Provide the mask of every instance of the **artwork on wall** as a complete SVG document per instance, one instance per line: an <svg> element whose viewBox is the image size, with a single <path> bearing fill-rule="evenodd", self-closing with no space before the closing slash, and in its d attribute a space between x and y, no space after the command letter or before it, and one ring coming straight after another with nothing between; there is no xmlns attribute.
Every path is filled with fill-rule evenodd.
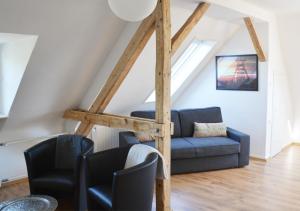
<svg viewBox="0 0 300 211"><path fill-rule="evenodd" d="M216 56L216 86L217 90L235 90L254 91L258 91L258 59L257 55L232 55L228 56Z"/></svg>

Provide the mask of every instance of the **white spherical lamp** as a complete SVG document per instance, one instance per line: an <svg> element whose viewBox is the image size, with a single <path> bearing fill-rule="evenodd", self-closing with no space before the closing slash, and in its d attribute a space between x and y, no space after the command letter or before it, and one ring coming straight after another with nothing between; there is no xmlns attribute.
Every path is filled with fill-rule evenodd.
<svg viewBox="0 0 300 211"><path fill-rule="evenodd" d="M154 10L157 4L157 0L108 0L109 5L114 14L120 18L125 20L128 21L134 22L143 20L145 18L151 14Z"/></svg>

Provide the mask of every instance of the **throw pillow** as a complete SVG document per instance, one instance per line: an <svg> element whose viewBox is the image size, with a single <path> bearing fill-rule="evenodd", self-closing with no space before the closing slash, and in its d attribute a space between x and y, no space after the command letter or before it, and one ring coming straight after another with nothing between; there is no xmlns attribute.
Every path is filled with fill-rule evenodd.
<svg viewBox="0 0 300 211"><path fill-rule="evenodd" d="M194 137L205 137L222 136L227 136L226 127L224 123L223 122L219 123L199 123L195 122L194 125Z"/></svg>

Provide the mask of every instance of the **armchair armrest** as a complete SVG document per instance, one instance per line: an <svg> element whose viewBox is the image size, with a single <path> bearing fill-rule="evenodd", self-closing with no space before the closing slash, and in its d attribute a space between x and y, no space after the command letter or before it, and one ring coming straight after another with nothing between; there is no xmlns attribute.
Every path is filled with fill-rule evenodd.
<svg viewBox="0 0 300 211"><path fill-rule="evenodd" d="M83 157L84 161L85 171L84 179L85 178L87 188L93 186L103 184L112 184L113 176L114 172L124 168L124 167L129 149L129 147L125 147L121 148L116 148L100 152Z"/></svg>
<svg viewBox="0 0 300 211"><path fill-rule="evenodd" d="M135 144L139 144L140 143L139 140L138 140L133 132L120 132L119 135L119 146L122 147L129 146L130 144L130 146Z"/></svg>
<svg viewBox="0 0 300 211"><path fill-rule="evenodd" d="M56 139L57 138L54 138L47 140L40 143L28 149L24 152L25 159L27 167L29 181L34 178L50 169L54 168L55 159Z"/></svg>
<svg viewBox="0 0 300 211"><path fill-rule="evenodd" d="M231 128L227 128L227 133L228 137L240 143L240 147L239 162L239 167L241 167L249 164L250 145L250 136L241 132L238 131Z"/></svg>
<svg viewBox="0 0 300 211"><path fill-rule="evenodd" d="M123 169L114 173L113 184L113 210L142 210L146 207L150 207L150 211L153 197L154 183L156 175L156 172L158 156L156 153L152 153L147 157L146 161L140 164L127 169ZM131 206L134 205L134 207Z"/></svg>
<svg viewBox="0 0 300 211"><path fill-rule="evenodd" d="M83 140L81 144L82 150L80 154L81 155L77 157L77 159L74 172L75 173L75 177L79 177L78 173L79 174L81 174L82 176L84 168L80 166L84 166L85 165L84 160L86 156L93 154L94 150L94 142L90 140L85 138L87 140Z"/></svg>

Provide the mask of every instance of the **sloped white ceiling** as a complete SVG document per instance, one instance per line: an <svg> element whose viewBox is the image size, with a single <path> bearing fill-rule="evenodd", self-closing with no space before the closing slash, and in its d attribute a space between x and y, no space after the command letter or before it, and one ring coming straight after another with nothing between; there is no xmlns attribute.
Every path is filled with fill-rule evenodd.
<svg viewBox="0 0 300 211"><path fill-rule="evenodd" d="M260 7L271 11L277 13L286 13L300 11L300 1L298 0L258 0L243 0L245 1L256 5Z"/></svg>
<svg viewBox="0 0 300 211"><path fill-rule="evenodd" d="M126 78L108 106L105 112L110 112L122 114L127 114L131 111L137 109L150 109L154 108L154 104L144 104L145 100L154 89L155 67L155 35L153 35ZM199 23L185 41L182 46L174 56L172 60L174 62L178 58L188 45L194 38L217 41L217 46L221 46L226 42L228 38L239 26L222 20L220 18L216 18L205 16ZM101 88L105 80L113 68L117 60L120 56L136 29L139 24L128 24L120 36L118 41L110 54L109 59L105 61L104 65L99 73L95 78L93 84L87 93L80 107L87 109L92 102L94 98ZM183 7L175 2L172 5L171 12L172 34L174 35L192 13L197 4L194 2L193 7Z"/></svg>
<svg viewBox="0 0 300 211"><path fill-rule="evenodd" d="M124 27L125 23L117 18L111 13L106 0L87 0L83 1L73 0L50 0L46 1L34 0L18 1L20 0L0 0L0 33L33 34L39 37L26 70L11 110L9 118L0 120L0 142L37 136L42 136L50 134L62 132L63 128L63 120L61 117L64 110L76 106L80 103L88 89L93 78L98 71Z"/></svg>

